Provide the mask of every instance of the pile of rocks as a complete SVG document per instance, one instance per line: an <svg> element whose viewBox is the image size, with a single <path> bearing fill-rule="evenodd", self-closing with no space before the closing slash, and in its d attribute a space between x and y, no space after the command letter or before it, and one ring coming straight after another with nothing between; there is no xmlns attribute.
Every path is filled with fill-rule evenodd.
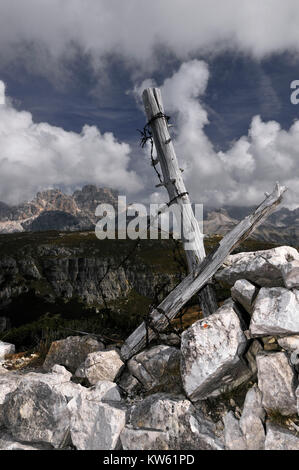
<svg viewBox="0 0 299 470"><path fill-rule="evenodd" d="M72 337L52 343L42 370L33 372L12 372L0 367L0 449L45 449L52 448L148 450L231 449L299 449L299 389L298 385L299 327L299 254L293 247L281 247L271 250L231 255L216 276L217 280L231 287L231 297L212 315L196 322L183 332L180 343L173 335L163 335L163 343L138 353L125 364L115 346L107 347L92 337ZM237 394L243 397L242 403L236 403Z"/></svg>

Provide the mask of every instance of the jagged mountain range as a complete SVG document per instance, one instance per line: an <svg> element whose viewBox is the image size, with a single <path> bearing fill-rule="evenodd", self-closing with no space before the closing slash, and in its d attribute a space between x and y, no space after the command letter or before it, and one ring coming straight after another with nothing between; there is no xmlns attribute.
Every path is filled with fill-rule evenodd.
<svg viewBox="0 0 299 470"><path fill-rule="evenodd" d="M88 230L93 229L98 219L95 215L95 209L101 203L108 203L117 208L118 191L107 188L102 188L92 185L86 185L80 190L76 190L72 195L68 195L57 189L53 189L39 192L33 200L14 206L10 206L0 201L0 233L10 233L14 232L56 230L65 231ZM255 230L253 237L263 241L287 244L298 245L299 229L299 207L293 211L282 207L268 218L266 222ZM249 207L225 206L219 209L204 207L204 234L224 234L228 231L240 220L251 212L255 208Z"/></svg>

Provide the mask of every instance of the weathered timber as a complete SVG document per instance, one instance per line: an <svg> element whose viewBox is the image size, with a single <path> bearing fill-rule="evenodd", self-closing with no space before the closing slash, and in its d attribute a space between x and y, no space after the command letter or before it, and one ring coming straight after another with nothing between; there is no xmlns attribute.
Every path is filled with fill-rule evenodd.
<svg viewBox="0 0 299 470"><path fill-rule="evenodd" d="M129 336L122 347L121 351L122 357L126 360L146 346L146 343L155 337L158 331L162 331L177 314L182 307L187 303L189 299L199 291L209 280L221 266L228 255L243 241L247 238L262 221L274 211L281 201L286 188L282 187L277 182L274 190L258 207L253 213L248 216L235 226L233 230L224 236L215 250L206 257L199 267L191 273L175 288L170 293L160 304L159 306L150 313L150 321L146 323L144 322Z"/></svg>
<svg viewBox="0 0 299 470"><path fill-rule="evenodd" d="M180 211L181 215L183 242L189 270L190 273L202 262L206 255L203 240L203 236L198 223L194 215L189 196L184 183L175 152L171 137L168 130L168 124L165 117L162 99L161 92L158 88L149 88L143 91L143 101L148 120L150 124L157 153L157 158L155 163L159 162L163 177L163 184L167 190L169 197L170 203L175 203ZM216 296L212 287L207 285L199 295L200 304L205 317L217 310Z"/></svg>

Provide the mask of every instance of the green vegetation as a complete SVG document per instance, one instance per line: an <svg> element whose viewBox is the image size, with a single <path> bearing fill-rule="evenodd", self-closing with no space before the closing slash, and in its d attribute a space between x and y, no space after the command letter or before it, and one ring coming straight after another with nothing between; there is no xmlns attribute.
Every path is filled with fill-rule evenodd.
<svg viewBox="0 0 299 470"><path fill-rule="evenodd" d="M100 334L115 335L119 339L123 339L142 321L154 299L146 298L132 288L127 298L120 298L107 304L105 309L100 305L86 305L79 297L70 299L57 298L49 281L44 277L38 280L26 279L19 274L2 281L2 287L8 282L15 286L26 285L27 291L14 298L7 308L9 312L2 308L1 314L11 317L13 328L0 337L15 344L19 348L35 348L42 342L46 344L53 340L72 335L66 328ZM5 256L13 256L17 261L30 255L42 273L43 258L95 258L113 261L113 265L117 267L128 256L126 263L138 273L177 274L184 269L179 264L178 259L185 260L182 244L171 240L140 240L138 246L134 240L98 240L93 231L73 232L48 231L50 232L34 232L0 235L0 260ZM249 239L240 245L237 251L253 251L271 248L277 245ZM216 249L222 236L212 236L205 239L205 245L207 254ZM230 291L216 283L215 287L218 301L223 301L230 295ZM195 297L190 304L198 301ZM173 255L176 248L176 259Z"/></svg>

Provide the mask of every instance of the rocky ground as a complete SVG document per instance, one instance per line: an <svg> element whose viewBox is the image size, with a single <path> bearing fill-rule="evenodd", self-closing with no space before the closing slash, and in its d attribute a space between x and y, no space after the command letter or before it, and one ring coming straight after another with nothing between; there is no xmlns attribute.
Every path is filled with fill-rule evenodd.
<svg viewBox="0 0 299 470"><path fill-rule="evenodd" d="M73 336L53 342L41 367L33 369L34 357L26 359L29 367L22 368L14 367L14 346L4 342L0 343L1 366L0 371L0 449L68 449L181 450L198 449L299 450L299 389L298 385L299 345L299 253L293 247L279 247L269 250L231 255L216 276L217 280L231 289L231 297L224 302L216 312L207 318L195 321L180 336L175 334L162 334L156 344L148 347L125 363L117 345L109 344L89 335Z"/></svg>

